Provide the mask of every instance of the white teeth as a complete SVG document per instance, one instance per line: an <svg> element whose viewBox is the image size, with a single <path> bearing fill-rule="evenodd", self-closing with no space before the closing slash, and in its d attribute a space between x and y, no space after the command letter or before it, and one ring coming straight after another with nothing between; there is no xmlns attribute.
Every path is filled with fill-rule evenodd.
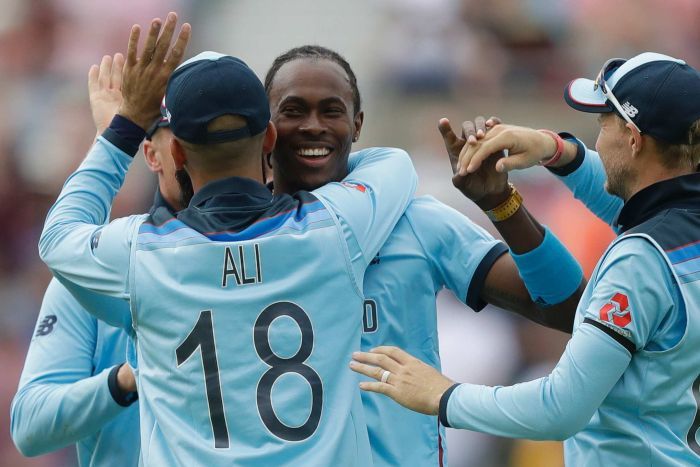
<svg viewBox="0 0 700 467"><path fill-rule="evenodd" d="M310 148L308 149L299 149L297 153L301 156L310 157L323 157L329 154L330 150L327 148Z"/></svg>

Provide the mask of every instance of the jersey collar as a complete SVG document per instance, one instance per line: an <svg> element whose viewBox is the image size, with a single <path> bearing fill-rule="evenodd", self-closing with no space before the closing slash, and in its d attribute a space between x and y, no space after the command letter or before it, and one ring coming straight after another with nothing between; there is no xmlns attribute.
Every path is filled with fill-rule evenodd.
<svg viewBox="0 0 700 467"><path fill-rule="evenodd" d="M166 201L158 187L155 192L154 197L153 204L149 212L152 215L157 209L161 208L165 208L170 214L175 215L177 211Z"/></svg>
<svg viewBox="0 0 700 467"><path fill-rule="evenodd" d="M266 186L252 179L239 177L231 177L211 182L202 187L192 198L188 207L215 207L219 206L218 199L224 196L228 199L224 206L230 206L230 195L236 196L239 205L258 205L261 203L269 203L272 199L272 194Z"/></svg>
<svg viewBox="0 0 700 467"><path fill-rule="evenodd" d="M700 173L694 173L655 183L641 190L632 196L623 207L618 217L616 224L620 226L621 231L624 232L638 225L664 210L674 208L700 208Z"/></svg>

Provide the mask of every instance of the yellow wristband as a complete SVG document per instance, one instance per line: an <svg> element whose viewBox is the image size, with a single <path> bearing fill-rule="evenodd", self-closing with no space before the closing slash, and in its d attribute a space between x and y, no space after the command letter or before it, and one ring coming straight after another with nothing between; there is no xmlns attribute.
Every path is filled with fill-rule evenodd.
<svg viewBox="0 0 700 467"><path fill-rule="evenodd" d="M515 187L510 183L511 192L509 196L504 202L492 209L484 212L492 222L500 222L509 218L517 212L521 206L523 201L522 197Z"/></svg>

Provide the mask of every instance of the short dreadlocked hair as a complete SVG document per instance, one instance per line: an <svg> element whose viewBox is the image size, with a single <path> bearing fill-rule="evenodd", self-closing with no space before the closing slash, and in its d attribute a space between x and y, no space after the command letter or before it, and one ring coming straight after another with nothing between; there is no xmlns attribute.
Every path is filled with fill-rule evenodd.
<svg viewBox="0 0 700 467"><path fill-rule="evenodd" d="M352 92L354 112L356 116L361 110L361 98L357 83L356 77L351 67L344 57L332 50L318 45L306 45L294 48L275 58L271 66L266 75L264 85L266 92L269 96L273 81L279 69L285 64L297 59L305 59L328 60L337 64L346 72Z"/></svg>

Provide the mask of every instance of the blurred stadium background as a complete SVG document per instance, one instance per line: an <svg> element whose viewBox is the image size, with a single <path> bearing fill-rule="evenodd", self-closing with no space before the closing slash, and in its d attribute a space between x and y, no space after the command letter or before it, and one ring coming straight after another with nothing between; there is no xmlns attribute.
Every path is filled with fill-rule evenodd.
<svg viewBox="0 0 700 467"><path fill-rule="evenodd" d="M499 115L504 121L574 133L593 146L597 129L595 118L568 110L561 97L564 85L575 76L594 76L605 59L614 56L628 57L647 50L671 54L700 67L700 0L420 0L288 1L251 0L0 0L0 172L0 397L0 466L75 466L74 448L33 459L24 459L15 449L9 436L9 410L49 273L37 256L37 239L46 213L66 177L82 159L94 136L87 100L86 71L106 53L124 51L130 25L174 10L193 25L194 36L187 56L209 49L240 56L262 77L276 55L301 44L314 43L337 49L348 59L358 76L366 117L362 138L356 147L397 146L410 151L421 178L420 192L432 194L490 228L484 216L451 186L449 168L436 124L440 117L449 117L454 125L477 115ZM439 324L444 371L454 379L485 384L507 384L544 375L557 361L567 338L536 327L497 309L486 309L477 315L465 309L448 294L442 294L440 300ZM543 169L513 176L531 211L561 237L589 272L613 235L566 192L560 184ZM562 466L560 443L513 442L483 435L449 430L449 463L454 467L525 466ZM151 202L155 182L141 161L135 165L112 213L116 216L146 211Z"/></svg>

